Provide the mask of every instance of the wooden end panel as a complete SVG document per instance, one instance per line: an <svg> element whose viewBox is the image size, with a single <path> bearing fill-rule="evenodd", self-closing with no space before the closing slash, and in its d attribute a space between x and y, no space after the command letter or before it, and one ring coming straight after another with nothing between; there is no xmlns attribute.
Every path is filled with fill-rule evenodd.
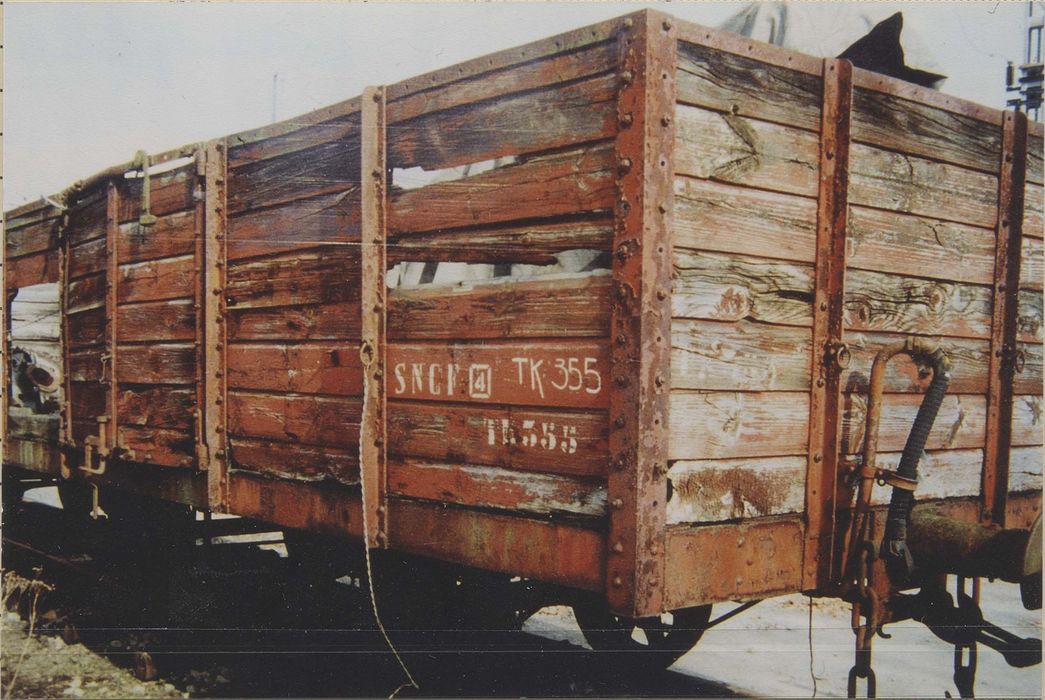
<svg viewBox="0 0 1045 700"><path fill-rule="evenodd" d="M666 543L666 584L663 603L668 610L697 605L737 600L758 599L800 590L802 582L803 525L799 517L749 520L734 524L723 524L700 527L676 526L667 528Z"/></svg>
<svg viewBox="0 0 1045 700"><path fill-rule="evenodd" d="M541 152L611 137L616 128L615 98L618 78L614 73L604 72L597 76L566 84L556 84L519 95L509 95L444 111L432 112L395 125L396 137L389 141L389 164L397 168L421 167L427 170L443 169L502 157ZM607 71L615 65L604 60L602 70ZM398 121L394 108L389 120Z"/></svg>
<svg viewBox="0 0 1045 700"><path fill-rule="evenodd" d="M393 498L389 503L390 513L389 543L392 548L467 565L590 590L601 590L604 564L604 536L599 530L560 522L519 517Z"/></svg>
<svg viewBox="0 0 1045 700"><path fill-rule="evenodd" d="M331 535L362 537L361 503L358 491L333 484L314 484L298 481L286 481L264 478L238 471L229 473L229 512L243 517L247 517L277 525Z"/></svg>

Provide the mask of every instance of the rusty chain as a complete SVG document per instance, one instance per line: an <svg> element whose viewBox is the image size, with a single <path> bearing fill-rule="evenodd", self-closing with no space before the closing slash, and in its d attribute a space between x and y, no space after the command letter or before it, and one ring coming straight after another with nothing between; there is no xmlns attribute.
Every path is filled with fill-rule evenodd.
<svg viewBox="0 0 1045 700"><path fill-rule="evenodd" d="M866 527L865 535L859 546L855 595L852 604L851 626L856 636L854 663L848 674L847 695L850 699L856 697L858 679L866 679L866 698L876 698L876 679L872 666L872 643L879 626L881 608L879 596L873 587L873 564L876 557L876 551L870 538L866 537ZM862 624L861 617L865 620Z"/></svg>

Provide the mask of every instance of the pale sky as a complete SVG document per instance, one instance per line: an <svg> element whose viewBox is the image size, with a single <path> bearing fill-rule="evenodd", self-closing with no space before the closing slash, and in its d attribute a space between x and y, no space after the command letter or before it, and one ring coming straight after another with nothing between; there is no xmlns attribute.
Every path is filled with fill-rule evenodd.
<svg viewBox="0 0 1045 700"><path fill-rule="evenodd" d="M283 119L357 95L366 85L387 84L454 63L651 6L695 22L715 26L744 6L740 2L584 3L265 3L57 3L9 2L4 5L4 208L57 192L107 166L130 160L137 149L154 152L270 123L273 74L278 74L277 117ZM886 3L888 9L904 10L906 28L917 32L949 79L943 91L996 107L1004 106L1003 74L1006 60L1021 62L1026 2ZM836 12L837 4L818 5L817 12Z"/></svg>

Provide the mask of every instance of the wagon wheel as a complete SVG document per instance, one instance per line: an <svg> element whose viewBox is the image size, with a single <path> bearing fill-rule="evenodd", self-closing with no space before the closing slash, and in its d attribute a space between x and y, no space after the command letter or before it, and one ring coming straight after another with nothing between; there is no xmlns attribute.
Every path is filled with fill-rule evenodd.
<svg viewBox="0 0 1045 700"><path fill-rule="evenodd" d="M706 630L711 613L711 605L683 609L657 617L634 620L615 615L602 603L594 601L574 603L573 607L578 623L588 642L596 652L640 652L633 656L659 669L666 669L687 652L698 642ZM640 639L644 637L645 642L635 639L636 633Z"/></svg>

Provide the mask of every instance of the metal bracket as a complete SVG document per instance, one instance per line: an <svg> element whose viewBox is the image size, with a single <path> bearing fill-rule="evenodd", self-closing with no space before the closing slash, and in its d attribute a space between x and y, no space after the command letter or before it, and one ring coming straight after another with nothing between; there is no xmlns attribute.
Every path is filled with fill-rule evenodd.
<svg viewBox="0 0 1045 700"><path fill-rule="evenodd" d="M149 168L150 162L148 154L144 150L140 150L134 155L133 166L141 168L143 178L141 212L138 223L142 226L153 226L157 221L157 217L151 213L150 209L151 201L151 189Z"/></svg>

